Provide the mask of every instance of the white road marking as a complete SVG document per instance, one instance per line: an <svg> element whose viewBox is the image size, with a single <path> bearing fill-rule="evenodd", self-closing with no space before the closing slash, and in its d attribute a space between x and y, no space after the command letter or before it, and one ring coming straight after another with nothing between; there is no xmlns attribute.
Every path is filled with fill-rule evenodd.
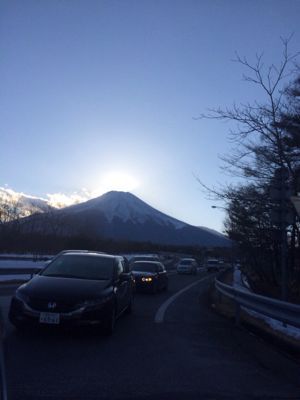
<svg viewBox="0 0 300 400"><path fill-rule="evenodd" d="M196 281L182 289L173 295L169 298L160 306L155 315L154 319L155 323L163 323L164 321L164 317L167 309L177 298L178 297L185 292L198 284L204 281L212 278L212 276L210 275Z"/></svg>

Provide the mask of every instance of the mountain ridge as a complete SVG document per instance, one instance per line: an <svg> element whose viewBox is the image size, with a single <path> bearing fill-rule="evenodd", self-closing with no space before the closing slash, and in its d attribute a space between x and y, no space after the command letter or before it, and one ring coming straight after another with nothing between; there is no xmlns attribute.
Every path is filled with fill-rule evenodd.
<svg viewBox="0 0 300 400"><path fill-rule="evenodd" d="M139 222L145 223L146 217L155 218L157 222L168 222L178 228L184 227L189 224L183 222L160 211L151 206L130 192L116 191L109 191L98 197L94 198L82 203L63 208L62 211L67 212L82 212L93 209L105 208L106 210L105 214L109 222L112 222L113 218L118 217L125 222L130 219L132 220L136 219Z"/></svg>
<svg viewBox="0 0 300 400"><path fill-rule="evenodd" d="M140 242L149 242L157 244L163 244L191 246L206 246L225 247L230 246L230 240L220 233L217 234L206 228L205 229L190 225L167 215L149 205L138 197L129 192L110 191L98 197L79 204L73 205L57 210L52 209L50 219L48 214L41 214L26 218L27 221L24 227L32 222L30 230L34 229L42 231L49 231L51 226L53 227L54 221L60 225L59 229L61 233L66 235L79 234L94 238L131 241ZM58 224L54 229L58 232Z"/></svg>

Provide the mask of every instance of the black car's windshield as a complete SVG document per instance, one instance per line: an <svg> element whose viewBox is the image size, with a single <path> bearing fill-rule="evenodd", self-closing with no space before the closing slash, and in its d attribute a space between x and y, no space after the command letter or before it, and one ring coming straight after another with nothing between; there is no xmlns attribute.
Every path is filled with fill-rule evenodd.
<svg viewBox="0 0 300 400"><path fill-rule="evenodd" d="M150 257L142 256L140 257L134 257L131 261L131 263L134 263L140 261L154 262L158 262L160 260L156 257Z"/></svg>
<svg viewBox="0 0 300 400"><path fill-rule="evenodd" d="M155 263L147 262L135 262L132 267L132 271L141 272L153 272L153 273L157 271L157 266Z"/></svg>
<svg viewBox="0 0 300 400"><path fill-rule="evenodd" d="M40 275L46 276L59 277L65 277L82 279L99 280L108 280L112 278L113 274L113 258L104 257L100 257L96 255L61 255L48 266Z"/></svg>
<svg viewBox="0 0 300 400"><path fill-rule="evenodd" d="M188 265L192 264L193 260L183 260L179 262L181 263L179 264L184 265Z"/></svg>

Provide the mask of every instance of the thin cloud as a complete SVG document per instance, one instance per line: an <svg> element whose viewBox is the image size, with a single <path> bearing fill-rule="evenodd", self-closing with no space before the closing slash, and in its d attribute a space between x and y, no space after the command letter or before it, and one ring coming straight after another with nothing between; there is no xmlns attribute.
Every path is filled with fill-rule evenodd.
<svg viewBox="0 0 300 400"><path fill-rule="evenodd" d="M69 195L62 193L55 193L51 194L47 194L48 201L47 199L47 201L50 206L57 208L62 208L83 202L89 200L89 197L84 194L82 194L74 193Z"/></svg>

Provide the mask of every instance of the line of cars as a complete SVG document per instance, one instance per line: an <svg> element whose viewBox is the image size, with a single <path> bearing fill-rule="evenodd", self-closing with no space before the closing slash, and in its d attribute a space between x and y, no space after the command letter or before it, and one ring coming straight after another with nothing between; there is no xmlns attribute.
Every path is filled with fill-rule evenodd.
<svg viewBox="0 0 300 400"><path fill-rule="evenodd" d="M157 256L134 256L129 260L125 257L92 251L82 250L68 250L60 253L50 261L46 263L45 267L29 281L18 288L12 298L9 313L9 319L16 328L22 328L28 325L42 325L67 326L90 325L99 326L105 334L112 334L116 321L121 314L131 312L134 299L134 295L137 290L152 293L168 289L168 276L164 265ZM182 274L197 274L198 263L194 258L182 258L177 265L177 273Z"/></svg>
<svg viewBox="0 0 300 400"><path fill-rule="evenodd" d="M146 258L132 259L130 263L125 257L105 254L98 252L69 250L61 252L29 281L18 288L12 298L9 313L9 319L16 328L22 328L29 325L54 325L67 326L90 325L99 326L103 332L109 335L113 332L117 318L122 314L131 312L134 299L135 289L143 289L154 293L168 287L168 276L163 264L157 259Z"/></svg>
<svg viewBox="0 0 300 400"><path fill-rule="evenodd" d="M192 274L196 275L199 267L207 272L218 272L226 268L226 263L225 265L224 261L218 259L212 258L207 259L203 266L201 268L195 258L183 258L181 259L180 259L177 265L177 273L181 274L185 273L186 274Z"/></svg>

